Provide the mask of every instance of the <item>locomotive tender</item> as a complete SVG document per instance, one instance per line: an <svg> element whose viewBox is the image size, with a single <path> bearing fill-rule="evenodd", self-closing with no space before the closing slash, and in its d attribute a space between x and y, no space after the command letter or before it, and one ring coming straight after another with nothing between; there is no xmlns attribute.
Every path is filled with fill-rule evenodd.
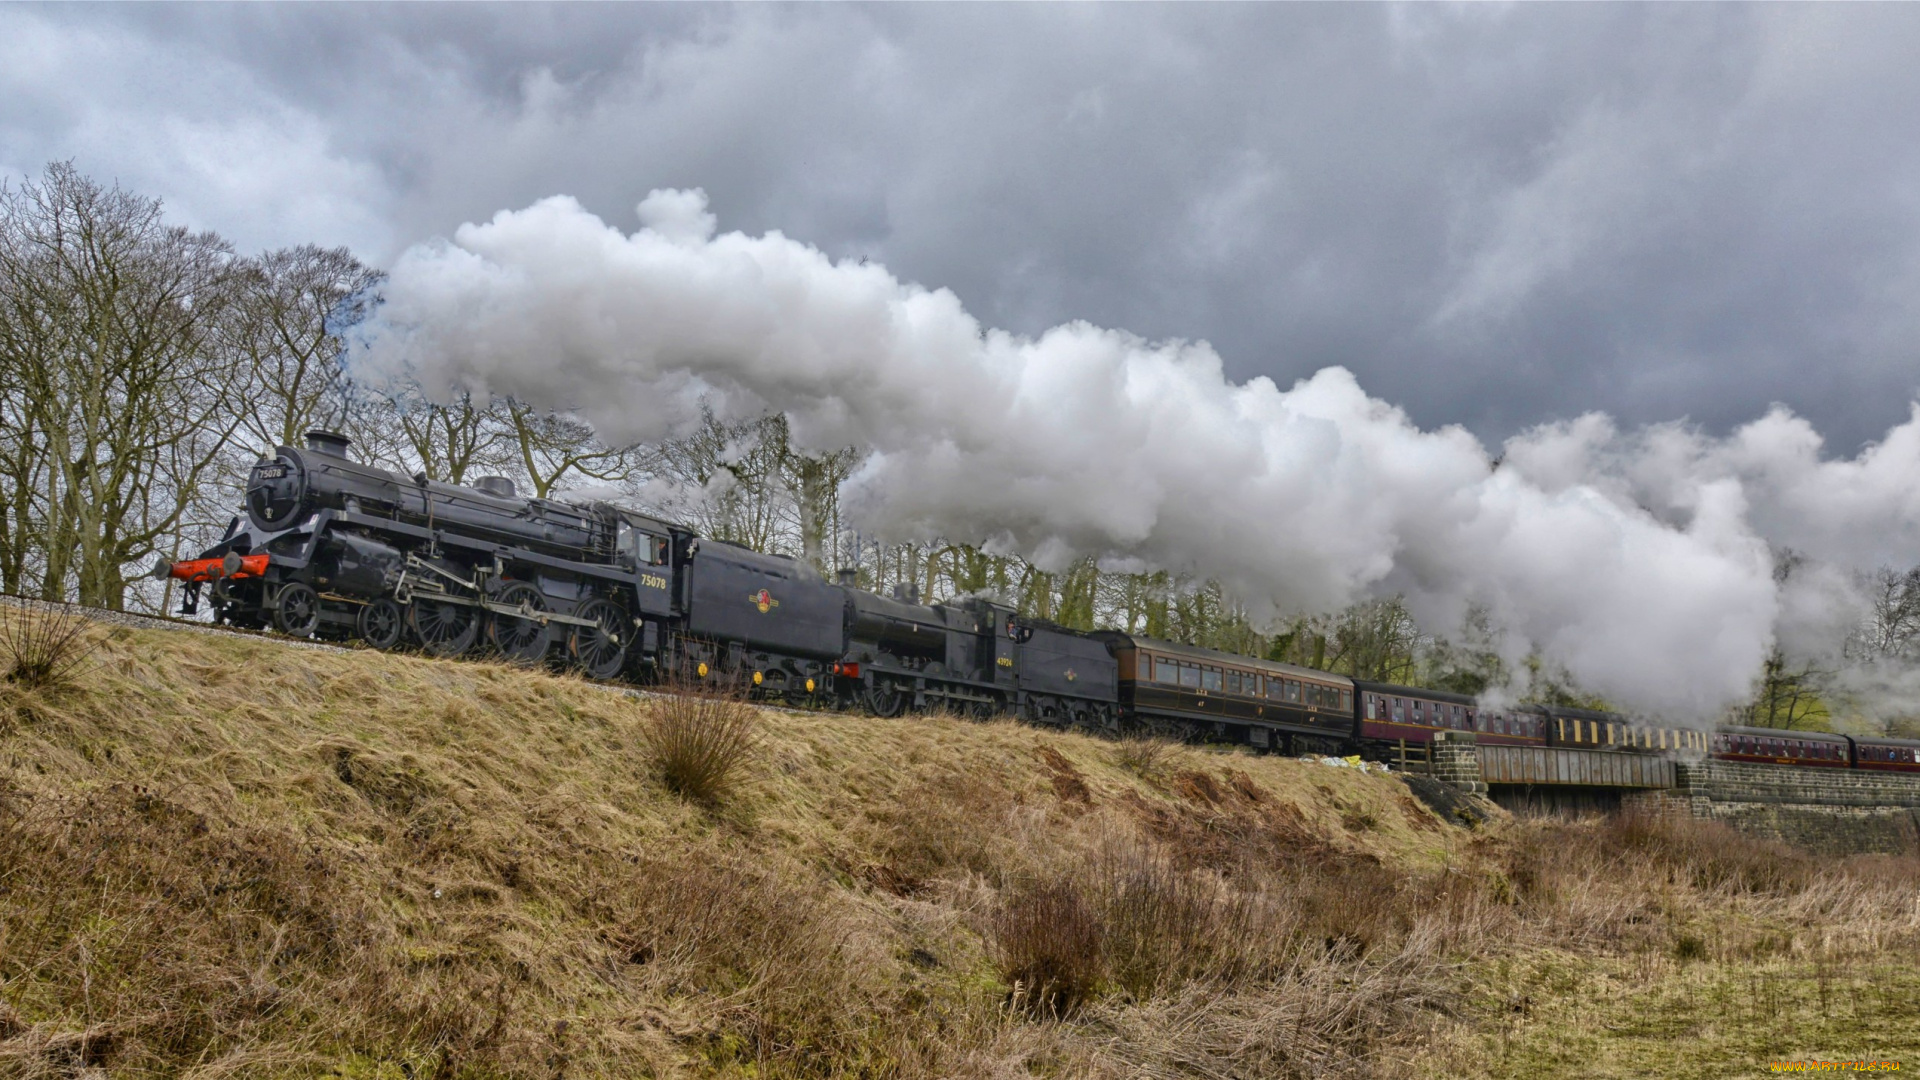
<svg viewBox="0 0 1920 1080"><path fill-rule="evenodd" d="M205 597L217 622L304 637L357 638L380 650L410 646L444 658L480 651L520 665L559 661L593 678L711 678L765 699L812 707L863 708L883 717L933 709L1108 730L1143 730L1285 752L1361 752L1377 757L1432 743L1441 731L1472 731L1484 743L1706 755L1738 761L1920 772L1920 742L1736 727L1703 732L1577 708L1485 706L1465 695L1376 682L1110 631L1083 633L1026 617L992 598L922 604L911 585L886 598L856 587L850 570L829 582L803 563L699 536L682 526L606 503L520 497L504 477L452 485L352 461L345 437L314 430L303 448L282 446L252 468L239 515L221 540L198 557L159 569L186 584L181 612L192 615Z"/></svg>

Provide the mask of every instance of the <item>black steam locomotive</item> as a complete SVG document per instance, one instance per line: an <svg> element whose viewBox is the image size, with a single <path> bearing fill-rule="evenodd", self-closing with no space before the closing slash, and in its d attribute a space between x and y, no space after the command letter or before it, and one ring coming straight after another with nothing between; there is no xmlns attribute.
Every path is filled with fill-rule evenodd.
<svg viewBox="0 0 1920 1080"><path fill-rule="evenodd" d="M818 576L802 563L699 537L684 527L612 505L519 497L508 479L489 476L462 487L350 461L346 438L316 430L303 448L282 447L252 468L244 508L217 545L166 572L187 583L181 612L192 615L204 599L220 623L302 636L356 637L381 650L410 646L441 657L479 651L525 665L557 659L596 679L626 675L647 681L675 673L749 686L756 696L800 705L867 708L883 716L937 708L983 717L1011 713L1038 720L1114 728L1120 721L1115 658L1100 640L1017 615L1010 607L984 599L928 605L909 590L888 598Z"/></svg>
<svg viewBox="0 0 1920 1080"><path fill-rule="evenodd" d="M1083 633L1025 617L991 599L924 605L910 587L885 598L857 587L848 572L829 582L795 560L700 537L685 527L608 504L519 497L508 479L491 476L462 487L350 461L346 438L315 430L304 448L282 447L252 468L244 508L217 545L163 571L186 583L182 613L193 615L204 598L220 623L302 636L357 638L380 650L413 646L438 657L483 652L520 665L559 661L593 678L712 678L769 700L810 707L863 708L881 716L936 710L1107 730L1132 729L1288 752L1386 754L1387 748L1429 744L1441 730L1472 731L1481 741L1656 753L1693 753L1783 764L1920 771L1920 742L1736 729L1707 733L1578 709L1484 707L1469 697L1387 684L1112 632Z"/></svg>

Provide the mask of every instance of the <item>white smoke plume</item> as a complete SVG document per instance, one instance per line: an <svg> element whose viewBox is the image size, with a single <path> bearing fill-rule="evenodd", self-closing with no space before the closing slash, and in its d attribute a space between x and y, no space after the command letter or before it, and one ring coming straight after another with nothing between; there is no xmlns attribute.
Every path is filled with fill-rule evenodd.
<svg viewBox="0 0 1920 1080"><path fill-rule="evenodd" d="M1586 686L1628 706L1702 718L1745 696L1793 601L1774 584L1771 542L1846 566L1914 554L1920 418L1853 462L1823 462L1811 428L1779 412L1720 442L1676 428L1624 435L1599 416L1529 432L1506 446L1503 466L1464 428L1424 431L1334 367L1283 390L1265 377L1232 384L1208 344L1152 341L1076 321L1030 339L980 326L951 293L899 281L877 264L839 261L781 235L718 234L702 192L658 191L640 204L641 230L625 235L566 197L551 198L403 254L352 354L362 376L405 371L436 393L462 387L578 412L612 441L651 440L687 432L705 399L725 419L784 411L798 446L870 451L848 494L866 532L898 539L937 537L988 543L1053 566L1086 554L1218 580L1257 616L1335 608L1367 594L1403 592L1426 626L1455 626L1472 603L1487 607L1517 653L1536 647Z"/></svg>

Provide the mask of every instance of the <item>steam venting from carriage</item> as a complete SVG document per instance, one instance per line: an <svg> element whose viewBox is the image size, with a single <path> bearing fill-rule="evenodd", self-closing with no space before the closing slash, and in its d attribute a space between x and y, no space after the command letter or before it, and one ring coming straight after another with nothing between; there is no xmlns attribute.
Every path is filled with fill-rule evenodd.
<svg viewBox="0 0 1920 1080"><path fill-rule="evenodd" d="M869 453L847 496L867 531L896 539L937 536L977 542L1054 567L1089 553L1115 568L1159 568L1218 580L1258 617L1337 607L1369 594L1404 593L1423 624L1444 632L1476 604L1489 609L1515 659L1536 648L1587 686L1632 707L1705 717L1747 694L1773 642L1818 637L1846 612L1844 570L1913 561L1920 533L1920 413L1852 460L1828 460L1811 425L1780 408L1723 439L1677 425L1625 432L1597 414L1524 432L1494 452L1459 426L1425 431L1335 367L1283 387L1264 377L1234 384L1205 342L1154 341L1076 321L1028 338L981 326L951 292L900 281L876 263L840 261L780 234L719 233L700 191L656 191L638 206L642 229L625 235L566 197L550 198L408 251L395 264L376 317L361 326L350 359L363 379L405 371L436 394L463 388L576 412L615 442L685 434L705 401L728 420L784 411L802 448L862 447ZM1792 548L1805 569L1777 580L1776 552Z"/></svg>

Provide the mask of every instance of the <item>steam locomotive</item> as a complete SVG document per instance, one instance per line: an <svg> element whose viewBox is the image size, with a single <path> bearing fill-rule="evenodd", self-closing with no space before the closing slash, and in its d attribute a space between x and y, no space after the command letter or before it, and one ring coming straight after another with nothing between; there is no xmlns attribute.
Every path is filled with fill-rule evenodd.
<svg viewBox="0 0 1920 1080"><path fill-rule="evenodd" d="M1024 616L992 598L925 604L910 585L885 598L857 587L849 570L830 582L792 558L761 554L613 504L522 497L500 476L458 486L355 462L343 436L314 430L302 448L282 446L252 467L242 513L200 557L159 568L184 584L182 614L195 614L204 600L219 623L304 637L357 638L378 649L409 647L445 657L481 652L518 664L563 663L593 678L707 678L746 688L754 697L806 707L863 708L881 716L935 710L1113 731L1125 728L1284 752L1385 754L1389 747L1430 744L1440 730L1474 731L1481 741L1656 753L1690 753L1796 765L1920 771L1920 742L1731 728L1709 733L1577 709L1485 707L1463 695L1367 681L1111 631L1083 633Z"/></svg>

